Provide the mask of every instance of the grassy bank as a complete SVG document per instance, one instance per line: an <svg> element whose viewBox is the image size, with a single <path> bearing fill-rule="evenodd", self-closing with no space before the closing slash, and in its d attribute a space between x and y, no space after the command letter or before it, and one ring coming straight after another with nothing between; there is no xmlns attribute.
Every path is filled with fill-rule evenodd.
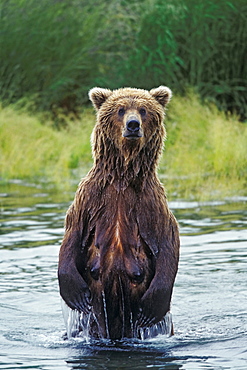
<svg viewBox="0 0 247 370"><path fill-rule="evenodd" d="M186 98L175 96L169 107L166 123L168 135L166 146L161 162L159 172L161 178L166 187L169 198L177 197L201 199L216 198L246 194L247 175L246 171L247 165L247 126L231 116L227 118L213 106L202 105L196 95L189 93ZM95 113L89 108L84 110L80 120L69 121L66 127L58 131L50 122L44 124L38 116L30 116L26 113L15 110L14 105L0 109L0 176L2 180L6 180L15 178L48 182L54 184L60 191L71 185L72 180L79 181L80 177L85 175L92 163L90 143L90 136L95 120Z"/></svg>
<svg viewBox="0 0 247 370"><path fill-rule="evenodd" d="M168 112L167 125L168 138L166 144L166 149L161 161L161 172L169 177L164 181L169 192L187 198L192 197L201 198L218 198L243 194L247 194L246 185L247 187L247 128L245 124L239 122L237 118L230 115L227 117L213 105L202 105L199 99L191 93L182 98L174 97Z"/></svg>
<svg viewBox="0 0 247 370"><path fill-rule="evenodd" d="M12 107L9 106L5 108L0 108L0 177L4 180L13 179L13 178L42 181L46 181L53 184L59 188L64 188L68 186L73 175L73 171L82 166L85 167L85 171L89 168L91 159L90 136L94 122L94 114L91 109L84 112L80 121L68 121L67 126L60 130L55 129L53 124L48 122L45 125L38 116L31 116Z"/></svg>

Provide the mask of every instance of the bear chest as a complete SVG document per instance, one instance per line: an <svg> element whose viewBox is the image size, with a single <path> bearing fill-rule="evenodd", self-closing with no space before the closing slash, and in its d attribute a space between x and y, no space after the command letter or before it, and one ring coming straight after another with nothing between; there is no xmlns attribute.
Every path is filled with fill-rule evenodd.
<svg viewBox="0 0 247 370"><path fill-rule="evenodd" d="M87 255L87 269L89 278L102 283L110 279L113 280L120 277L134 286L140 285L150 279L150 275L152 270L152 258L147 248L138 235L131 235L121 236L121 232L119 228L117 224L110 238L110 231L106 232L105 237L101 234L100 243L96 242L97 238L96 235L93 242L89 247Z"/></svg>

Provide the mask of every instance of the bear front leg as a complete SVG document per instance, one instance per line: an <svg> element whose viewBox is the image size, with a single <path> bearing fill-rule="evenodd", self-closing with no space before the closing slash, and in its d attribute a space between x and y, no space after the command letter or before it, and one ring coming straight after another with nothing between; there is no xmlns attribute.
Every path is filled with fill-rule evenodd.
<svg viewBox="0 0 247 370"><path fill-rule="evenodd" d="M63 299L70 308L74 310L78 310L80 312L89 313L91 309L91 294L87 284L79 272L76 265L77 257L80 253L80 241L79 232L76 231L65 235L60 251L59 257L58 276L60 290L60 294Z"/></svg>
<svg viewBox="0 0 247 370"><path fill-rule="evenodd" d="M166 313L170 310L170 306L172 293L174 282L176 276L178 263L178 255L174 252L174 248L168 248L172 245L168 242L169 245L164 246L159 252L156 261L155 274L151 282L149 287L143 296L141 300L140 308L140 312L138 322L139 327L144 327L153 325L164 319Z"/></svg>
<svg viewBox="0 0 247 370"><path fill-rule="evenodd" d="M172 292L172 289L167 289L166 287L162 287L163 284L157 287L157 282L158 278L156 278L151 284L147 292L143 296L141 300L140 309L140 313L138 319L138 327L147 327L157 323L162 320L163 320L166 314L170 309L170 304Z"/></svg>

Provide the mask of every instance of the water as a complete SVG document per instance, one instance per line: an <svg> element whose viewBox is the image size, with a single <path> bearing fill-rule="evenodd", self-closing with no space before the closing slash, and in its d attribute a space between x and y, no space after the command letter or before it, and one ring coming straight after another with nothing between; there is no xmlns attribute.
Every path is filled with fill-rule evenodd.
<svg viewBox="0 0 247 370"><path fill-rule="evenodd" d="M63 234L63 223L65 211L73 197L73 193L56 194L33 185L14 182L0 187L0 331L0 369L60 369L184 369L224 369L247 370L247 202L247 198L237 198L219 202L203 203L178 201L169 203L180 223L181 240L182 244L179 270L174 290L172 309L175 336L169 338L161 335L155 338L142 341L130 340L115 342L104 340L98 341L79 338L64 340L65 327L62 314L56 273L59 248Z"/></svg>

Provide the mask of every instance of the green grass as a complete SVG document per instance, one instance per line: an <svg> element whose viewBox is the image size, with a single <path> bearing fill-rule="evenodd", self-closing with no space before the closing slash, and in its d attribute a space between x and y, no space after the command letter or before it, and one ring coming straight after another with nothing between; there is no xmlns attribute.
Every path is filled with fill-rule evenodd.
<svg viewBox="0 0 247 370"><path fill-rule="evenodd" d="M162 159L160 172L168 177L164 181L169 194L173 194L177 196L205 199L210 197L215 198L220 198L228 196L235 196L246 193L247 177L247 128L245 124L239 122L237 117L230 115L227 117L212 104L208 105L202 104L196 95L189 93L187 97L179 98L175 96L172 101L168 111L168 115L166 123L168 136L166 145L166 149Z"/></svg>
<svg viewBox="0 0 247 370"><path fill-rule="evenodd" d="M224 114L218 111L214 105L203 105L195 94L189 92L187 97L174 96L167 112L166 126L168 135L163 156L160 163L159 174L167 190L169 199L178 198L206 199L211 198L219 199L228 196L246 195L247 173L247 128L245 124L239 122L237 117L230 116L226 118ZM44 124L39 116L31 116L16 109L13 105L5 108L0 108L0 175L3 181L15 178L52 184L60 190L67 188L71 185L72 180L78 182L81 176L84 176L92 164L90 137L95 120L95 115L92 109L88 108L83 111L80 120L68 121L66 127L60 130L55 129L51 122Z"/></svg>
<svg viewBox="0 0 247 370"><path fill-rule="evenodd" d="M66 128L59 131L55 129L52 123L43 124L38 116L31 116L24 112L16 111L13 107L9 106L5 108L0 108L0 163L1 161L0 174L1 178L5 180L14 178L23 179L29 179L39 181L46 181L54 184L59 188L63 188L69 185L72 174L77 168L83 167L84 175L89 167L91 159L90 136L94 120L94 115L92 110L85 110L80 121L69 121Z"/></svg>

